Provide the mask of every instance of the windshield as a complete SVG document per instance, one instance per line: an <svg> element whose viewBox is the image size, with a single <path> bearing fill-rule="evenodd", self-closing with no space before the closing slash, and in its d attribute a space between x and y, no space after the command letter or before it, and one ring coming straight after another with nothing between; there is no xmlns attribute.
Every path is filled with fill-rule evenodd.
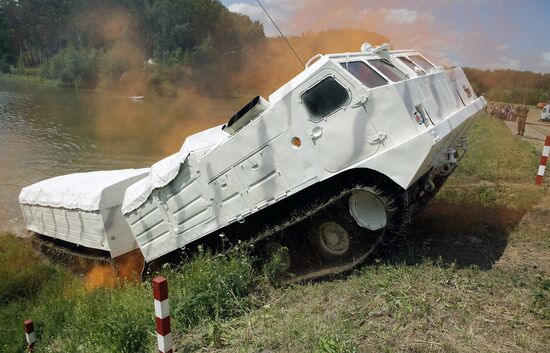
<svg viewBox="0 0 550 353"><path fill-rule="evenodd" d="M412 55L414 56L410 56L410 58L412 61L423 69L427 71L433 68L434 66L421 56L419 55Z"/></svg>
<svg viewBox="0 0 550 353"><path fill-rule="evenodd" d="M369 60L369 63L393 82L398 82L407 79L406 75L394 66L386 61L381 59L375 60Z"/></svg>
<svg viewBox="0 0 550 353"><path fill-rule="evenodd" d="M357 79L362 83L369 88L373 88L378 87L384 85L388 83L385 79L368 65L361 61L356 61L354 62L349 62L341 63L341 66L349 72Z"/></svg>
<svg viewBox="0 0 550 353"><path fill-rule="evenodd" d="M405 64L414 71L421 74L425 74L425 71L418 66L406 57L398 57L399 60Z"/></svg>

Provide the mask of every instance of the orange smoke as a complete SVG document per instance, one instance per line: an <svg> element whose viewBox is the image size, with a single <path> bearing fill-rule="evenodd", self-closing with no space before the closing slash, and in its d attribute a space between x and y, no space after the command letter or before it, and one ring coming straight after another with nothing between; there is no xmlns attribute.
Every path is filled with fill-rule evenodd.
<svg viewBox="0 0 550 353"><path fill-rule="evenodd" d="M118 285L123 285L123 283L140 281L144 266L144 259L139 249L137 249L114 259L112 265L98 264L92 265L85 275L84 280L85 288L90 291L99 288L112 288Z"/></svg>
<svg viewBox="0 0 550 353"><path fill-rule="evenodd" d="M178 151L187 136L203 130L226 122L250 97L246 96L233 99L226 98L222 99L210 97L206 94L200 94L197 90L189 89L174 98L166 98L150 96L146 96L143 104L122 97L106 99L93 106L91 114L94 118L95 129L103 148L107 150L118 151L119 155L138 155L142 153L148 156L156 156L157 160Z"/></svg>
<svg viewBox="0 0 550 353"><path fill-rule="evenodd" d="M235 87L247 89L253 89L264 95L268 95L302 71L302 66L281 37L267 38L258 48L250 48L250 53L246 53L247 61L242 70L234 75L231 84ZM358 51L361 45L367 41L374 45L379 45L389 40L380 34L357 29L333 29L315 33L310 32L297 36L288 37L290 42L304 62L318 53L322 54Z"/></svg>
<svg viewBox="0 0 550 353"><path fill-rule="evenodd" d="M103 53L102 58L100 85L131 94L143 94L145 86L145 76L142 71L146 59L144 46L140 30L140 23L134 16L123 9L106 9L98 5L76 17L72 26L85 38L83 45L88 41L96 43Z"/></svg>
<svg viewBox="0 0 550 353"><path fill-rule="evenodd" d="M107 288L113 288L116 283L116 276L113 267L106 265L98 265L93 266L86 274L84 280L86 290L92 290L100 287Z"/></svg>
<svg viewBox="0 0 550 353"><path fill-rule="evenodd" d="M138 249L135 250L120 256L114 259L114 267L116 268L116 272L117 278L123 282L130 281L136 281L141 279L141 275L144 269L144 258L140 250Z"/></svg>
<svg viewBox="0 0 550 353"><path fill-rule="evenodd" d="M94 7L76 17L72 24L73 29L85 37L90 39L95 43L101 44L105 47L109 47L121 42L130 43L137 46L141 46L141 40L139 34L139 24L136 18L123 9L103 8L99 6L90 5Z"/></svg>

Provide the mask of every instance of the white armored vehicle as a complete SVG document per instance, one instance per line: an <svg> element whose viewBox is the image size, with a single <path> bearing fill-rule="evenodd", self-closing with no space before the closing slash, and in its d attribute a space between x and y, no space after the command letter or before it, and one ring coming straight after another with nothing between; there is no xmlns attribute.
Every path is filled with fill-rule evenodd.
<svg viewBox="0 0 550 353"><path fill-rule="evenodd" d="M467 147L466 133L474 118L486 105L485 99L475 95L461 68L440 68L415 51L390 51L388 44L375 48L365 44L360 52L314 56L302 72L265 99L257 96L222 126L218 126L189 137L179 152L153 165L148 176L127 187L121 209L146 262L162 259L176 250L202 242L219 241L219 235L232 239L251 238L261 250L288 249L289 270L306 279L345 270L365 259L377 244L402 227L432 198L455 168Z"/></svg>

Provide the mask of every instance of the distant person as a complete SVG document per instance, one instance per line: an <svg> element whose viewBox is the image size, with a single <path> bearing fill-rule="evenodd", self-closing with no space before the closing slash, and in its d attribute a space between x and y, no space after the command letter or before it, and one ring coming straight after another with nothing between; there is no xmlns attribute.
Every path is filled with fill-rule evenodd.
<svg viewBox="0 0 550 353"><path fill-rule="evenodd" d="M529 110L525 104L523 104L516 108L517 124L517 128L518 132L517 135L523 136L525 131L525 128L527 117Z"/></svg>

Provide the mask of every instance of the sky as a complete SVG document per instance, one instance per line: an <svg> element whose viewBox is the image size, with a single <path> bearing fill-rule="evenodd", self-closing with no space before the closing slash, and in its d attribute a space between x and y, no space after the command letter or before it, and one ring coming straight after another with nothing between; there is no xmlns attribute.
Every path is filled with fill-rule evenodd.
<svg viewBox="0 0 550 353"><path fill-rule="evenodd" d="M305 32L334 28L358 28L379 33L389 38L389 43L396 49L416 49L439 64L495 69L504 68L550 73L550 0L365 0L260 0L285 35L298 35ZM279 35L255 0L221 0L230 11L245 14L263 23L266 35L273 36ZM350 51L356 51L360 48L350 48Z"/></svg>

